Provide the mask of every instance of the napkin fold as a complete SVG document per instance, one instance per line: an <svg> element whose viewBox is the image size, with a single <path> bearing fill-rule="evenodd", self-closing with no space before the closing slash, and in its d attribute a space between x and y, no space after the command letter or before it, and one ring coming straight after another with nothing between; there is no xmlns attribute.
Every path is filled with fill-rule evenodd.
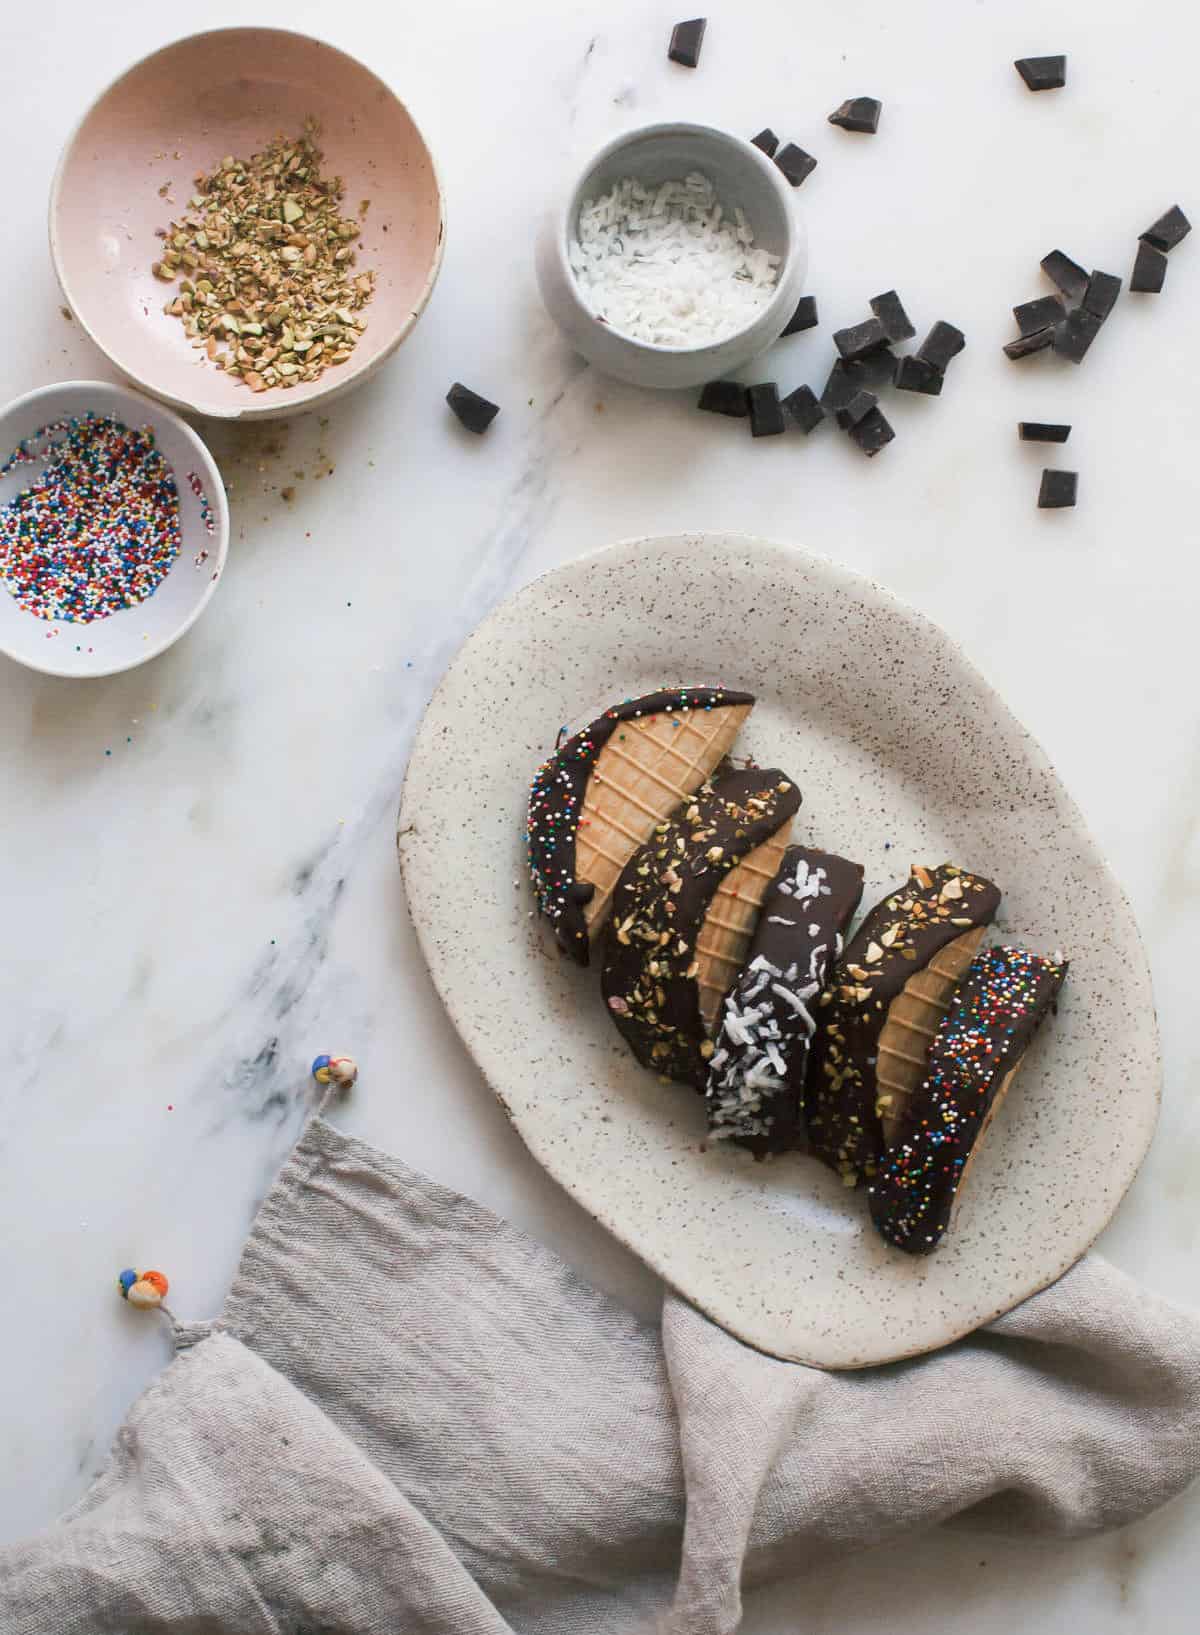
<svg viewBox="0 0 1200 1635"><path fill-rule="evenodd" d="M222 1317L177 1331L177 1357L129 1412L106 1470L74 1510L42 1536L0 1550L0 1627L9 1635L396 1635L730 1635L741 1618L741 1590L936 1523L1069 1537L1126 1524L1173 1497L1200 1466L1200 1318L1151 1296L1095 1255L989 1328L928 1357L847 1375L775 1361L744 1346L673 1295L665 1299L661 1327L643 1322L491 1212L313 1119L259 1212Z"/></svg>

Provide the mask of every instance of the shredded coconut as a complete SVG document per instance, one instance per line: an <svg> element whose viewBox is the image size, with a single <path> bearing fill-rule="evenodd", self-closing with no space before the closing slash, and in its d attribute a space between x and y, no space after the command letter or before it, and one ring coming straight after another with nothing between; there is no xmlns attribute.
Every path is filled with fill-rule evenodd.
<svg viewBox="0 0 1200 1635"><path fill-rule="evenodd" d="M570 245L569 260L584 299L594 315L629 337L662 346L682 348L714 343L742 330L771 299L776 285L780 258L754 246L753 233L740 207L729 213L705 175L695 173L650 188L634 177L618 181L604 197L586 199L580 211L577 240Z"/></svg>

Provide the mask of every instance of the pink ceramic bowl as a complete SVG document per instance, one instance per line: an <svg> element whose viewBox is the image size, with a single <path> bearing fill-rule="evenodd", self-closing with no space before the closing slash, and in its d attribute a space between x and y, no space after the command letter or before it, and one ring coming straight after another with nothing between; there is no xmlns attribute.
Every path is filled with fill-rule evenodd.
<svg viewBox="0 0 1200 1635"><path fill-rule="evenodd" d="M268 418L288 415L324 402L366 379L409 333L427 302L441 264L444 234L443 196L432 157L414 121L393 92L365 66L330 45L300 34L265 28L233 28L192 36L166 47L132 67L97 99L66 146L50 194L51 254L65 298L88 334L123 373L152 395L176 407L222 418ZM180 322L162 312L171 288L151 273L162 246L154 231L186 210L194 176L229 154L248 156L278 134L298 135L310 113L320 122L325 171L345 178L347 213L369 198L357 266L376 269L376 290L365 312L367 327L348 362L295 389L256 393L210 365L192 345Z"/></svg>

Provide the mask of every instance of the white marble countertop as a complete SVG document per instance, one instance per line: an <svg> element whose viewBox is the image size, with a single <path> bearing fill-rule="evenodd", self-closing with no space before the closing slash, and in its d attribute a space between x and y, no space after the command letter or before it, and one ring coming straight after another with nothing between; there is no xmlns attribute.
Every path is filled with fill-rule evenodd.
<svg viewBox="0 0 1200 1635"><path fill-rule="evenodd" d="M498 598L545 567L622 537L710 525L802 543L875 576L949 629L1047 748L1124 879L1150 947L1165 1045L1167 1093L1157 1142L1102 1248L1157 1292L1196 1302L1199 1122L1188 1017L1199 875L1195 513L1200 494L1193 398L1200 240L1177 250L1163 296L1123 299L1082 369L1006 362L1009 305L1043 291L1037 259L1053 246L1127 276L1137 231L1178 198L1195 216L1200 113L1192 81L1196 25L1169 0L938 4L715 2L700 70L689 74L664 60L673 8L658 0L517 0L506 10L458 0L421 8L260 0L254 19L313 31L365 58L406 97L438 158L448 196L448 255L431 307L400 354L359 394L284 431L211 435L231 488L235 533L224 583L197 629L157 663L90 685L39 677L0 660L0 786L7 932L0 991L5 1033L0 1219L11 1327L0 1368L0 1538L41 1527L84 1489L130 1401L166 1360L166 1336L114 1298L114 1271L139 1259L167 1269L183 1316L216 1312L256 1205L315 1099L307 1063L321 1049L354 1053L363 1068L344 1126L489 1203L649 1313L654 1281L553 1187L528 1158L449 1027L414 944L393 854L393 819L409 744L428 694L463 636ZM751 132L768 122L820 156L803 192L822 329L782 342L767 367L787 386L824 379L833 328L862 316L869 295L896 285L921 327L944 315L969 334L942 401L895 400L896 443L872 463L831 434L751 443L742 426L598 379L567 353L540 310L531 274L532 224L563 166L627 123L692 116ZM936 1631L1195 1629L1197 1492L1126 1533L1067 1547L934 1536L822 1573L752 1604L751 1631ZM0 67L0 128L7 160L2 397L60 378L112 376L61 309L45 246L45 197L58 150L87 101L130 60L181 32L243 20L239 6L204 0L184 15L138 0L98 10L77 0L47 0L9 15ZM456 378L499 400L504 411L484 440L462 434L441 401ZM1068 90L1032 98L1009 66L1015 56L1061 50L1071 56ZM842 98L864 92L886 103L877 138L848 137L823 121ZM1079 508L1047 516L1033 508L1042 463L1080 470ZM1018 417L1072 421L1071 443L1049 460L1015 440Z"/></svg>

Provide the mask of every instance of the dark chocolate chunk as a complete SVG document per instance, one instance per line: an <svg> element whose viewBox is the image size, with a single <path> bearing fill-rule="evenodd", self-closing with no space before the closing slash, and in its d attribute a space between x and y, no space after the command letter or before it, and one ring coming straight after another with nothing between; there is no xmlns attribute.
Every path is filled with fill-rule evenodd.
<svg viewBox="0 0 1200 1635"><path fill-rule="evenodd" d="M871 458L895 438L894 430L878 407L871 407L864 416L847 430L851 439L863 453Z"/></svg>
<svg viewBox="0 0 1200 1635"><path fill-rule="evenodd" d="M804 1098L812 1151L850 1184L871 1171L885 1148L877 1103L876 1069L879 1040L892 1004L914 973L927 967L936 953L965 932L992 921L1001 895L992 883L947 864L935 869L914 867L906 884L889 894L867 914L831 973L817 1012L819 1025Z"/></svg>
<svg viewBox="0 0 1200 1635"><path fill-rule="evenodd" d="M804 296L781 334L781 338L816 326L818 322L817 306L814 296Z"/></svg>
<svg viewBox="0 0 1200 1635"><path fill-rule="evenodd" d="M1053 330L1053 346L1056 353L1077 364L1081 362L1103 324L1103 319L1081 306L1068 313L1066 319Z"/></svg>
<svg viewBox="0 0 1200 1635"><path fill-rule="evenodd" d="M816 167L818 161L795 143L788 143L774 155L775 162L793 187L800 186Z"/></svg>
<svg viewBox="0 0 1200 1635"><path fill-rule="evenodd" d="M1129 287L1131 291L1142 293L1157 293L1162 290L1165 279L1167 264L1166 255L1146 240L1140 240Z"/></svg>
<svg viewBox="0 0 1200 1635"><path fill-rule="evenodd" d="M461 423L470 431L476 434L484 433L499 412L499 407L459 383L454 383L446 395L446 401Z"/></svg>
<svg viewBox="0 0 1200 1635"><path fill-rule="evenodd" d="M880 1161L868 1195L871 1217L884 1240L910 1254L928 1254L939 1245L951 1222L957 1193L967 1179L975 1151L985 1136L998 1100L1004 1094L1036 1029L1054 1005L1067 971L1066 961L1051 961L1018 948L990 947L977 955L939 1025L928 1054L925 1076L902 1117L900 1130Z"/></svg>
<svg viewBox="0 0 1200 1635"><path fill-rule="evenodd" d="M1070 424L1026 422L1019 422L1019 440L1058 443L1065 443L1068 439L1071 428Z"/></svg>
<svg viewBox="0 0 1200 1635"><path fill-rule="evenodd" d="M877 348L857 360L844 360L847 368L852 371L855 379L872 390L878 391L882 387L893 384L900 359L887 345Z"/></svg>
<svg viewBox="0 0 1200 1635"><path fill-rule="evenodd" d="M944 372L949 363L965 346L965 337L957 327L947 322L938 320L921 345L916 355L923 361Z"/></svg>
<svg viewBox="0 0 1200 1635"><path fill-rule="evenodd" d="M1191 231L1191 224L1179 206L1175 204L1162 216L1139 236L1143 240L1161 252L1169 252Z"/></svg>
<svg viewBox="0 0 1200 1635"><path fill-rule="evenodd" d="M821 396L821 404L831 413L844 406L861 390L878 391L881 387L892 384L898 362L895 354L885 345L856 360L838 359L831 370Z"/></svg>
<svg viewBox="0 0 1200 1635"><path fill-rule="evenodd" d="M778 149L779 139L772 129L766 127L751 139L751 143L762 151L770 158L774 157Z"/></svg>
<svg viewBox="0 0 1200 1635"><path fill-rule="evenodd" d="M1044 296L1016 306L1012 310L1022 336L1035 333L1061 322L1066 315L1066 308L1058 296Z"/></svg>
<svg viewBox="0 0 1200 1635"><path fill-rule="evenodd" d="M700 409L732 417L743 418L750 414L746 387L738 382L718 380L706 384L702 389L698 405Z"/></svg>
<svg viewBox="0 0 1200 1635"><path fill-rule="evenodd" d="M874 317L834 332L833 339L839 353L843 359L859 359L879 347L887 345L889 338L887 331L878 317Z"/></svg>
<svg viewBox="0 0 1200 1635"><path fill-rule="evenodd" d="M1015 361L1052 346L1055 341L1055 329L1048 327L1006 344L1003 349L1007 356Z"/></svg>
<svg viewBox="0 0 1200 1635"><path fill-rule="evenodd" d="M936 396L941 394L945 375L931 364L915 355L901 357L895 380L896 389Z"/></svg>
<svg viewBox="0 0 1200 1635"><path fill-rule="evenodd" d="M1103 321L1110 313L1119 295L1122 281L1118 276L1093 269L1080 304Z"/></svg>
<svg viewBox="0 0 1200 1635"><path fill-rule="evenodd" d="M612 915L605 933L602 992L613 1021L643 1066L704 1091L708 1075L708 1055L698 980L697 944L720 886L747 855L789 823L801 804L800 790L781 770L756 768L729 773L706 784L670 820L657 825L651 840L625 863L614 892Z"/></svg>
<svg viewBox="0 0 1200 1635"><path fill-rule="evenodd" d="M779 434L785 430L786 423L776 384L770 382L753 385L747 388L747 397L752 435L758 437Z"/></svg>
<svg viewBox="0 0 1200 1635"><path fill-rule="evenodd" d="M845 101L828 118L828 122L848 131L873 135L877 131L882 105L879 100L869 97L856 97Z"/></svg>
<svg viewBox="0 0 1200 1635"><path fill-rule="evenodd" d="M786 412L807 436L825 417L825 410L808 385L801 385L782 400L782 406Z"/></svg>
<svg viewBox="0 0 1200 1635"><path fill-rule="evenodd" d="M1017 59L1014 65L1028 88L1033 92L1064 87L1066 79L1066 55L1047 56Z"/></svg>
<svg viewBox="0 0 1200 1635"><path fill-rule="evenodd" d="M869 411L877 407L878 399L874 393L866 390L859 390L847 403L836 410L835 415L838 425L847 430L857 425Z"/></svg>
<svg viewBox="0 0 1200 1635"><path fill-rule="evenodd" d="M729 1139L760 1156L804 1147L803 1091L812 1042L816 1032L815 1002L842 947L842 937L862 897L862 866L804 846L789 847L763 899L746 966L725 999L707 1079L706 1106L710 1139Z"/></svg>
<svg viewBox="0 0 1200 1635"><path fill-rule="evenodd" d="M702 44L706 27L706 19L700 18L677 23L673 28L668 51L669 59L686 67L695 68L698 64Z"/></svg>
<svg viewBox="0 0 1200 1635"><path fill-rule="evenodd" d="M838 408L844 406L864 384L856 379L853 368L841 360L834 362L819 401L828 413L835 413Z"/></svg>
<svg viewBox="0 0 1200 1635"><path fill-rule="evenodd" d="M1060 289L1069 302L1079 301L1087 288L1088 276L1085 270L1060 250L1056 249L1043 258L1040 264L1047 277Z"/></svg>
<svg viewBox="0 0 1200 1635"><path fill-rule="evenodd" d="M1047 468L1042 473L1037 503L1039 508L1060 508L1073 507L1076 503L1078 476L1076 472Z"/></svg>
<svg viewBox="0 0 1200 1635"><path fill-rule="evenodd" d="M869 304L873 313L883 326L889 342L896 343L912 338L916 332L904 309L897 292L893 289L871 298Z"/></svg>

